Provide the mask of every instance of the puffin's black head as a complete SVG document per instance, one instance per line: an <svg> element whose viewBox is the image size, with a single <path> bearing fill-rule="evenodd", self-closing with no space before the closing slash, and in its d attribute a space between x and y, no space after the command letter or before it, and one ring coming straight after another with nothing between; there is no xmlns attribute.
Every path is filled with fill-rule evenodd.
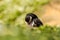
<svg viewBox="0 0 60 40"><path fill-rule="evenodd" d="M29 24L34 20L32 19L38 18L35 14L31 13L28 13L25 18L25 21Z"/></svg>
<svg viewBox="0 0 60 40"><path fill-rule="evenodd" d="M28 13L25 18L25 22L26 21L28 25L30 25L34 27L36 26L37 27L41 25L43 25L43 22L42 24L41 19L40 21L36 15L32 13Z"/></svg>

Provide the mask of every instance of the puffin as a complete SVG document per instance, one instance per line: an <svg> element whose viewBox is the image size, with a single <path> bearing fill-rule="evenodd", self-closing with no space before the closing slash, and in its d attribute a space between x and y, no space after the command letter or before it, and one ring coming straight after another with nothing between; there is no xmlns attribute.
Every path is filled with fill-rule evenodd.
<svg viewBox="0 0 60 40"><path fill-rule="evenodd" d="M43 25L42 21L37 17L38 16L33 13L28 13L27 15L26 13L25 21L29 26L34 27L38 27Z"/></svg>

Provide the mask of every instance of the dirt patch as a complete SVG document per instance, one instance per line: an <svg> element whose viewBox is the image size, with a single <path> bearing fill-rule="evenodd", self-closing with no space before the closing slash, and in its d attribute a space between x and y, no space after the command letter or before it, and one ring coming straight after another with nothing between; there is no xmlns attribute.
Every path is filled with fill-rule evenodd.
<svg viewBox="0 0 60 40"><path fill-rule="evenodd" d="M41 17L40 15L40 18L43 22L44 24L53 25L60 25L60 0L56 1L58 0L54 0L52 1L48 4L43 7L44 13ZM38 15L40 14L38 13L37 13Z"/></svg>

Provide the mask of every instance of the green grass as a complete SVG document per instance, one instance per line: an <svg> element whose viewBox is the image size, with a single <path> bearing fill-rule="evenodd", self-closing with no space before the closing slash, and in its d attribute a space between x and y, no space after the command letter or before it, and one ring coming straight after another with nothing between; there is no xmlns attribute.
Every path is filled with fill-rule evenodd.
<svg viewBox="0 0 60 40"><path fill-rule="evenodd" d="M33 28L33 31L31 28L25 27L20 27L19 25L10 30L12 33L13 34L9 34L2 36L0 36L0 39L3 40L60 40L60 28L48 26L42 26L38 28ZM8 30L9 30L9 29L8 28ZM18 31L17 32L17 30L18 30Z"/></svg>

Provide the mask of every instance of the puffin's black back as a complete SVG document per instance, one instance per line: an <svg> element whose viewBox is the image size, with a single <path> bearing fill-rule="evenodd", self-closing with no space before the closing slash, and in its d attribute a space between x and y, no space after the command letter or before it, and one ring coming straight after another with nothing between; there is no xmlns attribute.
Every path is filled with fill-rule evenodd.
<svg viewBox="0 0 60 40"><path fill-rule="evenodd" d="M29 13L25 16L31 16L34 20L34 18L38 18L35 14L31 13Z"/></svg>

